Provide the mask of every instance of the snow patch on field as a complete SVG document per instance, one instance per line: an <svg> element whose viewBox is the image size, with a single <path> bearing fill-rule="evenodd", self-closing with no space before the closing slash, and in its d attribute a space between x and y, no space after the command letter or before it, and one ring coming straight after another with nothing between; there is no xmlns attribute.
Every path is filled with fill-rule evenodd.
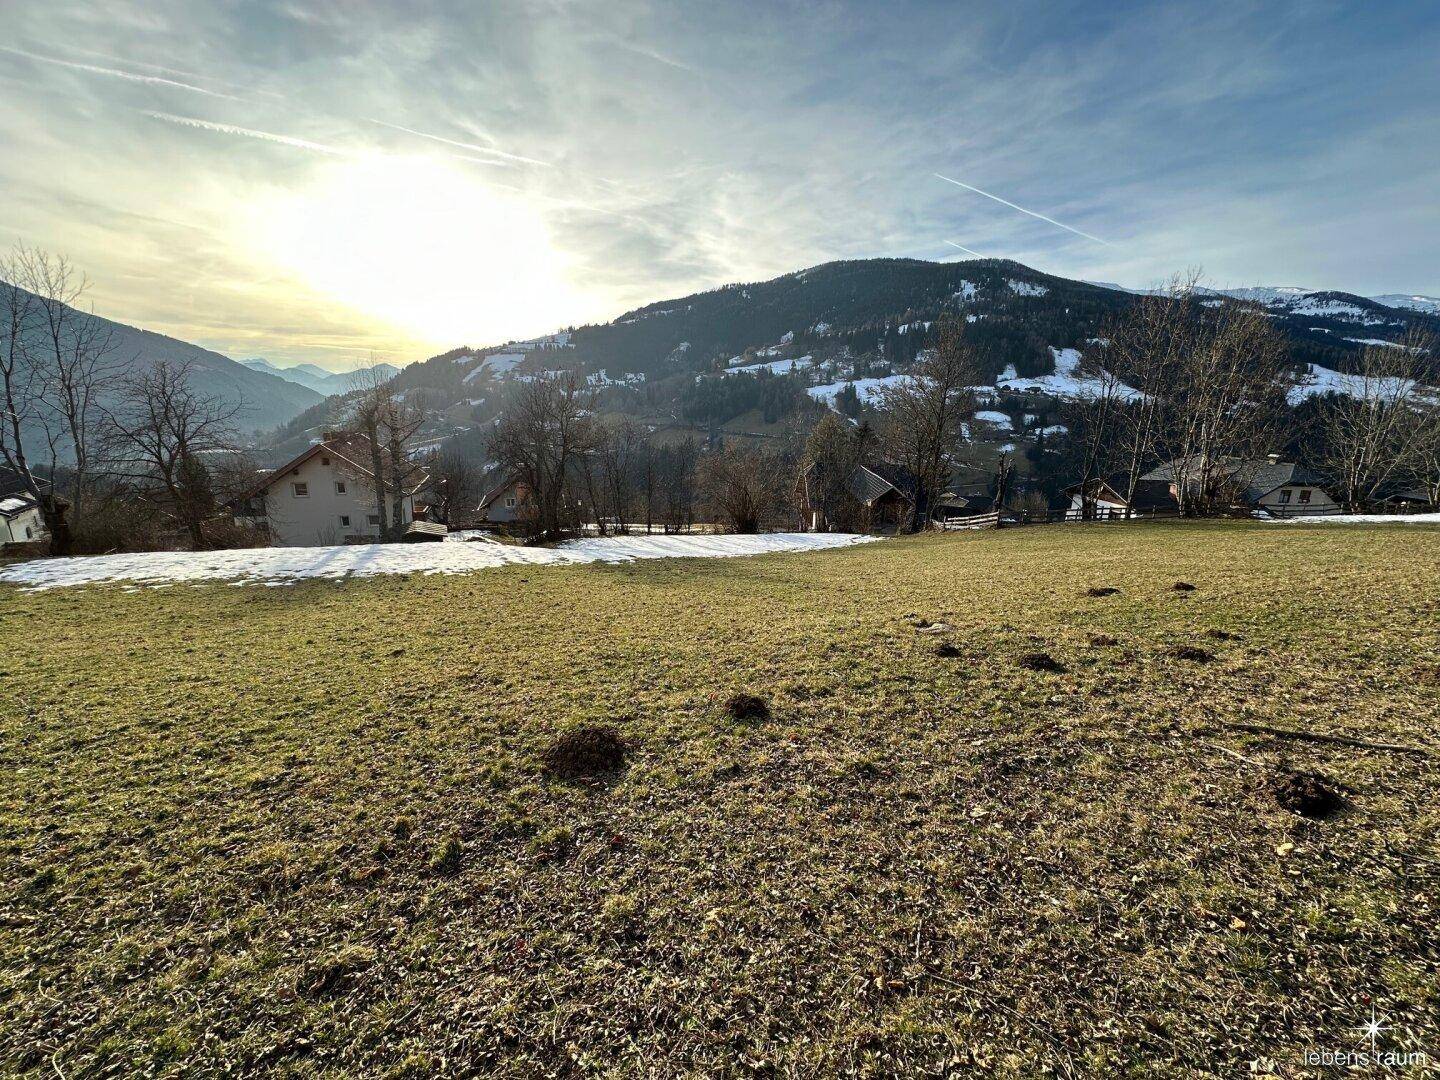
<svg viewBox="0 0 1440 1080"><path fill-rule="evenodd" d="M847 386L853 385L860 401L864 403L870 403L876 400L885 387L900 385L911 378L907 375L892 375L883 377L876 377L845 381L807 388L806 393L815 400L833 406L837 395Z"/></svg>
<svg viewBox="0 0 1440 1080"><path fill-rule="evenodd" d="M1440 513L1418 513L1414 514L1372 514L1303 516L1257 519L1267 523L1291 525L1296 524L1402 524L1440 526Z"/></svg>
<svg viewBox="0 0 1440 1080"><path fill-rule="evenodd" d="M236 584L283 585L306 579L334 579L392 574L460 574L514 564L537 565L570 565L599 562L616 563L663 558L723 558L843 547L875 539L871 537L830 533L775 533L754 535L664 536L612 537L574 540L553 548L524 547L485 540L457 543L377 544L305 548L269 548L211 552L166 552L36 560L0 569L0 582L36 589L94 584L129 583L134 587L231 581Z"/></svg>
<svg viewBox="0 0 1440 1080"><path fill-rule="evenodd" d="M797 367L809 365L813 358L810 354L796 358L744 365L728 368L721 374L728 375L739 373L753 373L763 370L767 370L777 375L790 373Z"/></svg>
<svg viewBox="0 0 1440 1080"><path fill-rule="evenodd" d="M1346 395L1356 398L1376 397L1386 400L1393 400L1402 396L1414 385L1411 381L1393 377L1366 378L1360 375L1340 372L1315 364L1305 364L1307 370L1287 392L1287 399L1292 406L1310 397L1328 394Z"/></svg>
<svg viewBox="0 0 1440 1080"><path fill-rule="evenodd" d="M1032 390L1060 398L1083 399L1098 397L1105 391L1104 382L1097 376L1080 372L1081 353L1074 349L1054 349L1050 350L1054 359L1055 372L1051 375L1022 378L1018 376L1013 365L1008 365L996 382L997 388L1019 391ZM1115 389L1115 396L1123 400L1135 401L1145 396L1136 389L1120 384Z"/></svg>
<svg viewBox="0 0 1440 1080"><path fill-rule="evenodd" d="M980 410L975 413L975 420L985 423L1004 430L1013 430L1013 424L1008 414L995 410Z"/></svg>
<svg viewBox="0 0 1440 1080"><path fill-rule="evenodd" d="M1049 292L1048 288L1042 285L1011 279L1007 279L1007 284L1011 291L1021 296L1029 296L1033 297L1044 296Z"/></svg>

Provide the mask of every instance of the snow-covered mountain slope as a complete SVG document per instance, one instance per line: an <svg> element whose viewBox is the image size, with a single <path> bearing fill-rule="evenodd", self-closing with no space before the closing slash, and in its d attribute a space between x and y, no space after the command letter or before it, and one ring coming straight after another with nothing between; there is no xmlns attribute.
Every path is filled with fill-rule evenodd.
<svg viewBox="0 0 1440 1080"><path fill-rule="evenodd" d="M1434 297L1418 294L1384 294L1368 298L1378 303L1394 308L1400 308L1422 312L1435 315L1440 315L1440 297Z"/></svg>

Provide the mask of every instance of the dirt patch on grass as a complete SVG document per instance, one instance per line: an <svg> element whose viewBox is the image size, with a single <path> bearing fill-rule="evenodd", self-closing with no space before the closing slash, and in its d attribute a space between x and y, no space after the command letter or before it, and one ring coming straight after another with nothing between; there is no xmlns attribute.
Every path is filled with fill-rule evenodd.
<svg viewBox="0 0 1440 1080"><path fill-rule="evenodd" d="M956 646L949 642L941 642L934 647L933 652L935 656L943 658L954 658L960 656L961 652Z"/></svg>
<svg viewBox="0 0 1440 1080"><path fill-rule="evenodd" d="M1214 654L1204 649L1194 646L1178 645L1165 650L1165 655L1172 658L1197 663L1207 663L1216 660Z"/></svg>
<svg viewBox="0 0 1440 1080"><path fill-rule="evenodd" d="M1116 595L1121 591L1117 588L1111 587L1091 587L1085 591L1084 595L1088 597L1098 598Z"/></svg>
<svg viewBox="0 0 1440 1080"><path fill-rule="evenodd" d="M1038 651L1023 654L1017 661L1018 665L1027 670L1046 673L1062 673L1066 670L1063 664L1047 653Z"/></svg>
<svg viewBox="0 0 1440 1080"><path fill-rule="evenodd" d="M1176 592L1185 593L1196 591L1197 587L1193 584L1185 581L1178 581L1172 586L1172 590Z"/></svg>
<svg viewBox="0 0 1440 1080"><path fill-rule="evenodd" d="M765 699L755 695L744 693L736 693L727 699L723 707L726 715L735 720L751 722L768 720L771 716L771 710Z"/></svg>
<svg viewBox="0 0 1440 1080"><path fill-rule="evenodd" d="M1327 820L1336 816L1350 804L1343 790L1333 782L1317 774L1305 772L1284 771L1270 781L1268 787L1276 802L1283 808L1312 820Z"/></svg>
<svg viewBox="0 0 1440 1080"><path fill-rule="evenodd" d="M625 768L628 752L627 745L617 730L610 725L595 724L576 727L559 735L544 752L542 760L546 771L563 779L571 779L602 776L615 773Z"/></svg>
<svg viewBox="0 0 1440 1080"><path fill-rule="evenodd" d="M1118 639L1108 634L1100 633L1096 633L1089 636L1089 643L1091 647L1101 648L1102 647L1112 647L1119 644Z"/></svg>
<svg viewBox="0 0 1440 1080"><path fill-rule="evenodd" d="M1206 631L1206 636L1214 640L1223 641L1239 641L1243 640L1242 635L1225 630L1212 628Z"/></svg>

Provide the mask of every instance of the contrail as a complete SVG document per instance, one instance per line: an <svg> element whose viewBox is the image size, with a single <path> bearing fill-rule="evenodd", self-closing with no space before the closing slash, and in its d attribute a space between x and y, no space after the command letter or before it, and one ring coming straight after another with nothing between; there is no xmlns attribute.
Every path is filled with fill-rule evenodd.
<svg viewBox="0 0 1440 1080"><path fill-rule="evenodd" d="M973 186L938 173L932 174L940 179L981 195L1028 215L1051 224L1085 238L1106 246L1113 246L1107 241L1093 235L1074 228L1047 216L1023 207L998 196Z"/></svg>
<svg viewBox="0 0 1440 1080"><path fill-rule="evenodd" d="M145 75L46 56L6 46L0 46L0 50L32 60L94 74L98 74L143 84L184 90L217 98L238 101L242 99L192 84L158 76Z"/></svg>
<svg viewBox="0 0 1440 1080"><path fill-rule="evenodd" d="M333 156L355 156L350 151L297 138L234 125L214 122L201 119L147 110L144 114L152 118L174 124L257 139Z"/></svg>
<svg viewBox="0 0 1440 1080"><path fill-rule="evenodd" d="M371 123L417 137L466 150L490 155L511 161L553 168L553 163L464 142L454 140L412 129L372 118L365 118Z"/></svg>
<svg viewBox="0 0 1440 1080"><path fill-rule="evenodd" d="M943 242L977 258L987 258L980 253L946 238Z"/></svg>

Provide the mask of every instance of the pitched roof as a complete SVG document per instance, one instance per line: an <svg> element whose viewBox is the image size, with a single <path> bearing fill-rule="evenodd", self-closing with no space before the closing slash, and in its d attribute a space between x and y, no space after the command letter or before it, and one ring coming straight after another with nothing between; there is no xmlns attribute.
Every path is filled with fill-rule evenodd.
<svg viewBox="0 0 1440 1080"><path fill-rule="evenodd" d="M913 501L917 485L914 475L902 466L886 463L857 466L849 478L848 485L851 494L864 505L869 506L892 492L909 501Z"/></svg>
<svg viewBox="0 0 1440 1080"><path fill-rule="evenodd" d="M1225 458L1218 464L1217 473L1243 484L1242 498L1254 503L1281 486L1298 485L1324 488L1327 481L1323 476L1297 463L1257 459ZM1173 482L1176 476L1174 463L1165 463L1140 478L1144 481L1156 481Z"/></svg>
<svg viewBox="0 0 1440 1080"><path fill-rule="evenodd" d="M509 489L519 483L519 479L513 476L509 476L486 493L475 508L477 512L487 508Z"/></svg>
<svg viewBox="0 0 1440 1080"><path fill-rule="evenodd" d="M363 479L374 480L374 473L369 464L371 453L371 440L362 433L342 432L320 440L288 462L265 475L239 498L247 498L269 487L314 457L322 453L338 459ZM404 478L405 495L414 495L429 481L428 469L407 462L407 472Z"/></svg>

